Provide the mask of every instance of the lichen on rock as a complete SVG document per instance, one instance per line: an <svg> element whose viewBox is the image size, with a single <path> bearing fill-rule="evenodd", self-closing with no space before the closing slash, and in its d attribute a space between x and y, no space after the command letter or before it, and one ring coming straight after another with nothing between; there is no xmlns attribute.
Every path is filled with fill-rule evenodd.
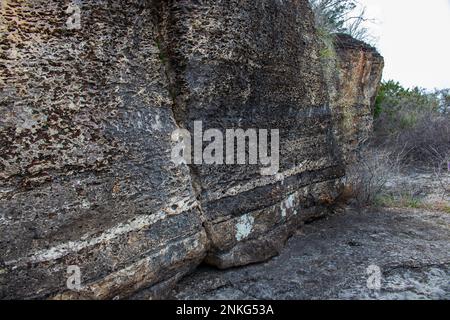
<svg viewBox="0 0 450 320"><path fill-rule="evenodd" d="M0 123L0 298L110 299L116 297L161 298L166 290L203 261L222 269L262 261L279 253L287 239L306 221L324 214L339 193L348 143L359 139L359 132L371 127L370 109L382 69L382 59L375 51L347 39L336 47L342 69L338 69L335 84L325 77L320 45L311 10L307 0L217 1L127 1L126 11L119 0L81 0L79 28L71 18L68 2L36 0L2 2L0 22L0 110L3 116ZM205 128L280 129L280 174L263 178L258 166L242 165L176 165L171 161L172 131L181 128L192 130L194 120L201 120ZM67 288L67 267L78 265L82 276L82 289L75 292ZM329 87L334 87L338 98L329 94Z"/></svg>

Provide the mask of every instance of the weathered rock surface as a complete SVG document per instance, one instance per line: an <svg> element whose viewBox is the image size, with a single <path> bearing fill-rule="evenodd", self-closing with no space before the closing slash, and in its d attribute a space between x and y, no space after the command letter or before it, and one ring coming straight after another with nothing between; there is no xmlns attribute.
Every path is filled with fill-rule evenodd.
<svg viewBox="0 0 450 320"><path fill-rule="evenodd" d="M307 220L324 214L339 192L340 178L345 174L341 149L347 141L336 134L335 114L346 114L347 120L353 116L344 110L362 107L366 116L383 65L374 52L349 45L341 47L342 56L348 64L340 75L337 91L351 92L336 103L328 91L330 84L324 76L319 44L307 1L176 1L128 0L126 11L119 0L77 2L80 9L80 28L73 27L73 10L67 11L68 4L58 1L29 0L25 1L2 1L0 48L0 109L2 114L0 135L0 298L125 298L145 288L140 297L157 297L203 261L221 268L243 265L265 260L279 253L286 240ZM171 132L180 127L192 130L193 120L202 120L204 128L280 129L280 172L273 176L260 176L260 166L240 165L208 165L176 166L171 160ZM79 292L67 290L67 267L80 266L83 287Z"/></svg>
<svg viewBox="0 0 450 320"><path fill-rule="evenodd" d="M207 220L205 226L211 240L211 247L206 261L223 269L267 259L277 253L285 241L305 219L317 212L322 200L336 197L336 183L344 172L338 146L334 141L331 110L328 106L328 97L311 12L306 1L238 1L214 2L206 6L202 2L180 1L168 6L172 24L167 27L164 41L168 58L174 74L172 86L176 96L175 113L179 123L192 131L194 121L202 120L204 130L211 128L241 128L280 129L280 174L273 176L261 176L259 166L227 165L199 165L192 168L196 190Z"/></svg>
<svg viewBox="0 0 450 320"><path fill-rule="evenodd" d="M355 151L368 140L373 131L373 109L378 89L381 82L384 60L377 50L363 42L356 40L349 36L344 34L336 34L334 42L334 48L336 56L334 77L331 82L330 95L334 118L337 139L342 149L344 158L347 162L352 160L355 155Z"/></svg>
<svg viewBox="0 0 450 320"><path fill-rule="evenodd" d="M197 265L205 255L206 238L197 201L194 195L188 168L175 166L170 160L171 132L177 127L173 114L167 79L158 48L158 1L128 1L124 11L122 1L82 1L80 28L68 30L66 23L70 15L65 13L67 6L63 1L40 1L5 1L2 8L1 57L1 176L0 207L1 297L22 298L50 297L66 289L67 267L74 264L80 267L84 286L81 296L95 298L112 298L170 278Z"/></svg>

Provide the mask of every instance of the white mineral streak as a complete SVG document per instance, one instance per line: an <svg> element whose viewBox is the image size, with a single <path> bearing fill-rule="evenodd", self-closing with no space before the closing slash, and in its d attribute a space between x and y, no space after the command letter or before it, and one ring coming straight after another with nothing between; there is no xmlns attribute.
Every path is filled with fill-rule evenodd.
<svg viewBox="0 0 450 320"><path fill-rule="evenodd" d="M107 242L121 235L146 228L165 218L170 215L176 215L196 207L198 206L198 202L189 198L185 198L177 202L174 202L159 212L147 215L138 216L107 230L97 237L89 239L89 235L85 235L80 238L86 240L74 241L63 243L49 249L41 250L35 252L25 257L5 262L5 265L12 265L16 267L20 265L25 265L29 263L36 263L54 260L62 257L72 252L77 252L85 248L94 246L101 243ZM170 207L177 205L177 210L174 210Z"/></svg>
<svg viewBox="0 0 450 320"><path fill-rule="evenodd" d="M329 161L328 157L324 157L310 164L311 161L305 161L299 165L293 168L277 174L273 176L266 176L259 179L242 185L238 185L223 192L221 190L214 192L210 193L207 197L207 201L212 201L227 197L234 196L240 193L244 192L263 186L276 182L283 181L287 178L306 171L309 170L313 170L323 168Z"/></svg>

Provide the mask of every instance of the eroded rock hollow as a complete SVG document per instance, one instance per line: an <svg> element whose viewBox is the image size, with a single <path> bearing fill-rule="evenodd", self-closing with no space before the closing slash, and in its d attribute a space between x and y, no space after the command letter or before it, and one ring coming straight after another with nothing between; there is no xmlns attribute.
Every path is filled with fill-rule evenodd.
<svg viewBox="0 0 450 320"><path fill-rule="evenodd" d="M279 253L285 242L304 222L327 213L329 207L338 196L348 154L370 134L372 107L383 67L383 59L373 48L344 36L336 37L335 71L327 74L311 10L306 0L176 1L135 0L125 2L117 0L93 1L6 0L2 2L0 21L0 151L0 298L162 298L167 289L202 262L225 268L263 261ZM171 161L172 133L177 127L192 130L194 121L202 121L204 128L280 129L280 169L277 175L262 176L257 165L176 165ZM69 266L78 266L81 277L80 287L68 290Z"/></svg>

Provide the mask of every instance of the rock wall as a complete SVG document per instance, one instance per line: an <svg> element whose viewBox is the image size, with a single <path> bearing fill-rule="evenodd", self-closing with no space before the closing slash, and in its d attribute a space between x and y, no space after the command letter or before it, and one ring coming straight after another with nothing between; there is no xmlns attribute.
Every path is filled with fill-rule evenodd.
<svg viewBox="0 0 450 320"><path fill-rule="evenodd" d="M336 132L336 117L347 104L335 102L329 94L311 11L306 0L218 1L172 1L128 0L126 10L120 0L88 1L8 0L2 2L0 22L0 109L2 113L0 135L0 298L91 298L95 299L162 297L168 288L203 261L224 268L262 261L278 253L289 236L306 221L324 214L339 192L340 178L345 174L341 149L344 142ZM193 121L203 120L203 128L243 128L280 129L280 169L277 175L261 176L258 165L176 165L171 161L172 133L177 128L193 129ZM354 98L360 95L346 79L353 78L353 60L361 48L343 47L337 51L348 64L340 73L338 92L352 92ZM357 84L366 95L359 101L369 107L382 66L374 64ZM72 291L67 288L69 266L78 266L81 273L81 288ZM347 101L344 93L339 101Z"/></svg>
<svg viewBox="0 0 450 320"><path fill-rule="evenodd" d="M344 158L346 162L352 161L355 157L355 151L369 139L373 130L373 119L375 99L381 82L384 60L377 50L366 43L356 40L349 36L344 34L339 34L335 36L334 45L336 56L335 76L332 83L335 89L331 90L334 94L331 98L331 103L333 111L336 132L336 136L342 149Z"/></svg>

